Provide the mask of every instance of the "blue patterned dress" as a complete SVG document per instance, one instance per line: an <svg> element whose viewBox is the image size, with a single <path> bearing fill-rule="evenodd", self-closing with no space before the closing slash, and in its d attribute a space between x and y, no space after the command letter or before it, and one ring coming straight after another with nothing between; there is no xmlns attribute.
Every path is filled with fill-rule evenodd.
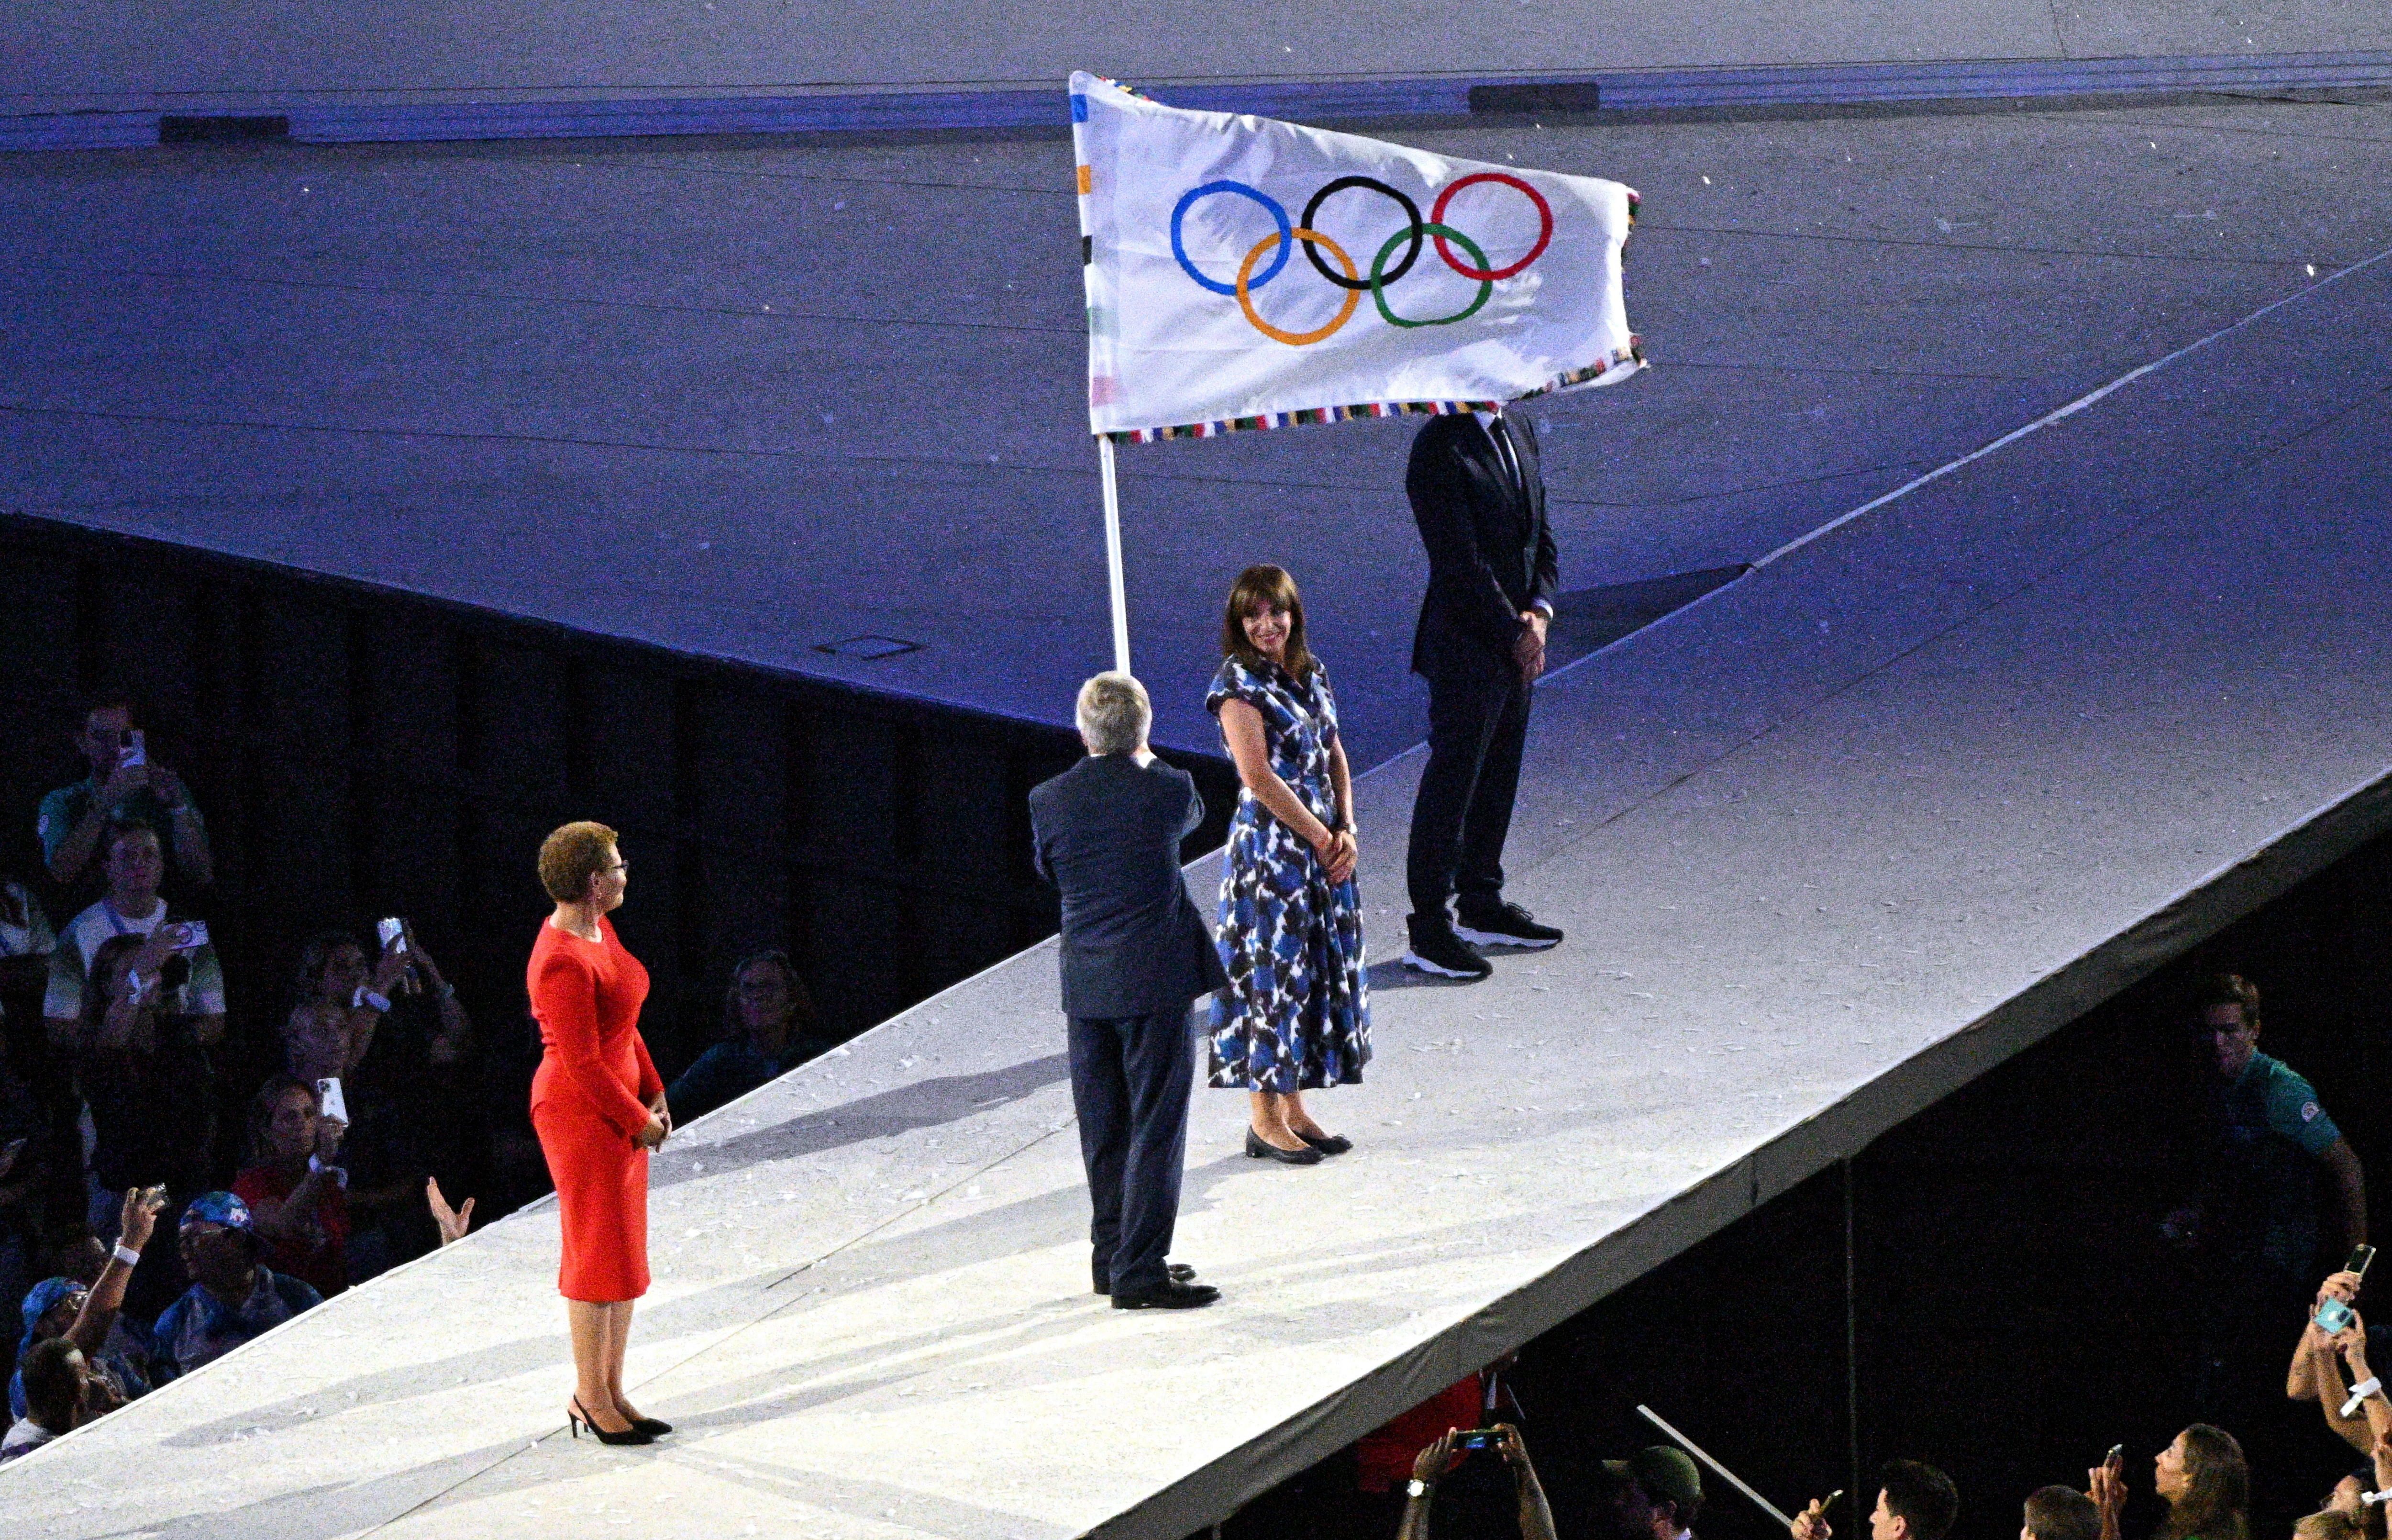
<svg viewBox="0 0 2392 1540"><path fill-rule="evenodd" d="M1242 788L1227 840L1216 945L1229 985L1216 993L1212 1009L1210 1086L1281 1093L1358 1082L1371 1055L1364 948L1358 894L1352 880L1332 887L1312 848ZM1337 736L1336 707L1325 671L1316 662L1310 680L1300 683L1274 665L1256 672L1234 657L1225 660L1208 690L1205 706L1217 716L1225 699L1242 699L1262 715L1269 765L1324 824L1336 819L1330 750Z"/></svg>

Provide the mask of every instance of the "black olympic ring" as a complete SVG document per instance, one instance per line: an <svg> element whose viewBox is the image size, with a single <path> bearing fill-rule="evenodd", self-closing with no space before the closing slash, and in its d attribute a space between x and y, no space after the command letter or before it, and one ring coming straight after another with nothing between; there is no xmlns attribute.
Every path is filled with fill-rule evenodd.
<svg viewBox="0 0 2392 1540"><path fill-rule="evenodd" d="M1407 215L1410 244L1401 261L1373 281L1348 278L1332 271L1313 241L1303 242L1306 259L1323 278L1343 289L1364 293L1403 278L1421 254L1426 231L1419 208L1408 195L1385 183L1369 176L1357 175L1339 177L1317 190L1306 206L1300 223L1305 228L1319 229L1316 217L1321 205L1335 193L1350 189L1363 189L1377 192L1398 202Z"/></svg>

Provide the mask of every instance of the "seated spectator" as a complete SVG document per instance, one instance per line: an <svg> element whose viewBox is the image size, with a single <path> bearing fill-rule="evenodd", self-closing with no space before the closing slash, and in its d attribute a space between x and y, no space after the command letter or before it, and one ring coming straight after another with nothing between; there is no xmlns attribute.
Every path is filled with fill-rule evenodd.
<svg viewBox="0 0 2392 1540"><path fill-rule="evenodd" d="M162 852L171 852L175 876L195 886L206 886L213 879L212 858L202 815L179 777L150 755L145 737L136 740L137 725L132 706L121 693L100 692L85 699L71 736L88 763L90 774L81 782L51 791L41 802L36 829L50 875L61 887L78 887L103 855L107 830L115 824L134 824L152 829Z"/></svg>
<svg viewBox="0 0 2392 1540"><path fill-rule="evenodd" d="M1450 1429L1419 1452L1408 1489L1408 1500L1398 1533L1398 1540L1430 1540L1440 1484L1467 1467L1472 1451L1462 1446L1472 1431ZM1507 1507L1514 1510L1520 1540L1557 1540L1550 1507L1517 1427L1504 1422L1491 1429L1492 1442L1486 1446L1511 1472L1513 1491ZM1484 1528L1466 1526L1464 1533L1482 1533L1493 1527L1491 1522ZM1435 1531L1444 1533L1448 1527L1440 1521Z"/></svg>
<svg viewBox="0 0 2392 1540"><path fill-rule="evenodd" d="M433 1247L436 1239L425 1225L422 1192L436 1160L450 1160L474 1138L473 1108L480 1090L470 1076L471 1023L454 989L410 925L375 964L395 959L399 966L376 1025L370 1025L343 1083L348 1124L343 1164L350 1174L346 1200L352 1227L348 1254L351 1280L362 1280ZM348 948L361 964L366 953L352 944Z"/></svg>
<svg viewBox="0 0 2392 1540"><path fill-rule="evenodd" d="M69 1033L76 1076L89 1111L94 1136L90 1163L92 1229L105 1237L113 1235L113 1195L136 1186L162 1185L177 1198L206 1188L215 1125L212 1066L205 1047L222 1034L222 1017L191 1014L195 986L175 988L171 927L162 927L150 936L112 936L94 950L90 983L80 993L82 1011Z"/></svg>
<svg viewBox="0 0 2392 1540"><path fill-rule="evenodd" d="M43 1198L49 1174L49 1149L54 1141L49 1123L32 1091L11 1066L6 1035L0 1032L0 1300L20 1297L32 1280L30 1269L38 1243Z"/></svg>
<svg viewBox="0 0 2392 1540"><path fill-rule="evenodd" d="M2098 1506L2086 1494L2062 1485L2048 1485L2032 1494L2024 1503L2021 1540L2099 1540L2101 1518Z"/></svg>
<svg viewBox="0 0 2392 1540"><path fill-rule="evenodd" d="M179 1249L193 1286L160 1316L153 1334L152 1362L161 1381L199 1368L321 1301L318 1292L300 1279L277 1274L261 1262L252 1215L242 1199L228 1192L210 1192L194 1198L184 1211L178 1230Z"/></svg>
<svg viewBox="0 0 2392 1540"><path fill-rule="evenodd" d="M7 1463L73 1429L86 1420L89 1376L83 1354L68 1339L55 1338L37 1345L22 1367L30 1407L0 1441L0 1464Z"/></svg>
<svg viewBox="0 0 2392 1540"><path fill-rule="evenodd" d="M1880 1488L1870 1520L1872 1540L1943 1540L1959 1513L1956 1488L1942 1471L1921 1462L1899 1459L1888 1463L1880 1471ZM1833 1531L1825 1519L1826 1499L1818 1499L1795 1517L1789 1529L1796 1540L1831 1540Z"/></svg>
<svg viewBox="0 0 2392 1540"><path fill-rule="evenodd" d="M150 1388L148 1354L134 1334L126 1331L120 1313L131 1276L154 1228L155 1217L163 1206L163 1194L153 1190L125 1192L120 1214L121 1240L88 1287L74 1278L51 1277L29 1291L21 1306L25 1333L19 1345L19 1370L9 1383L8 1401L11 1416L24 1416L31 1393L25 1383L22 1366L34 1348L50 1338L67 1338L84 1355L89 1373L85 1378L97 1402L94 1415L145 1394Z"/></svg>
<svg viewBox="0 0 2392 1540"><path fill-rule="evenodd" d="M2241 976L2221 973L2205 981L2196 999L2196 1035L2213 1073L2212 1144L2200 1194L2172 1215L2170 1228L2199 1251L2203 1269L2203 1357L2194 1390L2193 1410L2208 1416L2250 1407L2272 1378L2275 1353L2247 1324L2289 1315L2309 1299L2326 1243L2347 1248L2366 1241L2365 1181L2360 1163L2305 1077L2257 1049L2262 1024L2260 991ZM2330 1233L2321 1223L2315 1194L2323 1175L2336 1211Z"/></svg>
<svg viewBox="0 0 2392 1540"><path fill-rule="evenodd" d="M0 880L0 998L39 992L46 983L49 957L58 944L48 916L32 892L23 882Z"/></svg>
<svg viewBox="0 0 2392 1540"><path fill-rule="evenodd" d="M270 1078L255 1096L250 1121L251 1163L240 1172L231 1190L248 1205L265 1259L280 1272L302 1280L328 1298L349 1285L345 1249L351 1225L344 1199L347 1173L336 1163L344 1129L340 1121L322 1116L318 1093L311 1084L286 1075Z"/></svg>
<svg viewBox="0 0 2392 1540"><path fill-rule="evenodd" d="M392 1009L391 996L407 972L407 958L395 945L384 947L369 966L366 948L348 933L328 933L313 937L302 949L294 988L294 1004L282 1030L288 1074L312 1083L330 1077L346 1081L369 1052L382 1017Z"/></svg>
<svg viewBox="0 0 2392 1540"><path fill-rule="evenodd" d="M745 958L734 968L725 998L723 1039L705 1051L666 1090L678 1121L686 1122L731 1102L827 1050L811 998L784 951L767 950Z"/></svg>
<svg viewBox="0 0 2392 1540"><path fill-rule="evenodd" d="M1698 1514L1703 1499L1698 1471L1690 1456L1671 1445L1652 1445L1625 1460L1606 1462L1605 1472L1614 1480L1615 1511L1627 1540L1690 1540L1692 1524Z"/></svg>
<svg viewBox="0 0 2392 1540"><path fill-rule="evenodd" d="M2154 1491L2168 1508L2156 1540L2248 1540L2249 1472L2241 1445L2231 1435L2209 1424L2193 1424L2183 1430L2154 1460ZM2107 1464L2092 1470L2092 1497L2101 1512L2101 1540L2118 1540L2118 1520L2128 1493L2122 1468Z"/></svg>
<svg viewBox="0 0 2392 1540"><path fill-rule="evenodd" d="M2294 1540L2365 1540L2366 1531L2362 1520L2355 1514L2336 1508L2326 1508L2308 1515L2296 1521L2294 1527Z"/></svg>
<svg viewBox="0 0 2392 1540"><path fill-rule="evenodd" d="M101 899L70 920L50 960L44 1009L53 1044L72 1051L77 1024L84 1015L84 985L100 946L110 939L136 937L148 943L134 964L147 989L157 985L171 996L170 1011L189 1021L197 1043L203 1048L222 1039L226 1001L221 972L213 945L194 941L188 918L171 911L158 891L165 866L157 834L144 825L110 826L102 853L109 888Z"/></svg>

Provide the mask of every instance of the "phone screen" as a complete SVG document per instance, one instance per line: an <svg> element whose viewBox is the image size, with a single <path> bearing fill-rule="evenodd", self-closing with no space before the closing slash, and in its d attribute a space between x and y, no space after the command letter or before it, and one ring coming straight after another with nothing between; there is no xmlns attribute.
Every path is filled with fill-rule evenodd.
<svg viewBox="0 0 2392 1540"><path fill-rule="evenodd" d="M2370 1245L2361 1244L2354 1247L2346 1264L2346 1271L2364 1275L2377 1249Z"/></svg>

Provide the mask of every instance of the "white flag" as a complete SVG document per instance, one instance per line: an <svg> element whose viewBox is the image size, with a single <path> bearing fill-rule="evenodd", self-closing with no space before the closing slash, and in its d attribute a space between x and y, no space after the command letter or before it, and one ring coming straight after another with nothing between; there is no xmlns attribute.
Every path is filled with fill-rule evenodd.
<svg viewBox="0 0 2392 1540"><path fill-rule="evenodd" d="M1624 311L1620 252L1633 217L1636 194L1615 181L1456 160L1384 142L1244 115L1170 109L1092 74L1074 72L1071 90L1088 312L1091 431L1128 442L1405 412L1484 409L1570 385L1624 380L1643 364Z"/></svg>

